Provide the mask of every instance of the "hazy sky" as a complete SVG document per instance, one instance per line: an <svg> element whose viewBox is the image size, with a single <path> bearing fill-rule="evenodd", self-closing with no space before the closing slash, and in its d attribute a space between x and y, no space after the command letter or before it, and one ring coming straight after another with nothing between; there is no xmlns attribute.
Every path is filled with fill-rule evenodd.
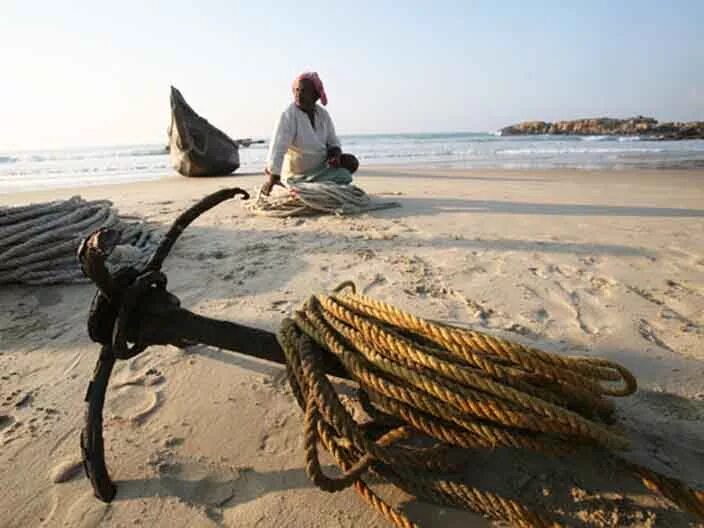
<svg viewBox="0 0 704 528"><path fill-rule="evenodd" d="M4 0L0 8L0 150L165 142L169 118L169 85L178 87L195 110L234 137L269 136L276 117L290 101L290 81L300 70L318 70L328 92L330 111L340 134L379 132L487 131L518 121L534 119L554 120L580 117L650 115L661 120L704 120L704 1L681 2L665 1L514 2L426 1L267 2L262 0L236 1L53 1Z"/></svg>

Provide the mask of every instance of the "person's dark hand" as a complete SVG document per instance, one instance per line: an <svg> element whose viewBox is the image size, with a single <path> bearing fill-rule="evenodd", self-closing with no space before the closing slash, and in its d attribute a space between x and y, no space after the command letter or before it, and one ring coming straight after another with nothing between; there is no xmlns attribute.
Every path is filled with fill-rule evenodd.
<svg viewBox="0 0 704 528"><path fill-rule="evenodd" d="M341 150L338 148L332 148L328 150L327 157L327 163L328 167L334 168L338 168L340 166L341 156Z"/></svg>
<svg viewBox="0 0 704 528"><path fill-rule="evenodd" d="M277 185L284 186L281 182L280 175L276 175L271 173L268 169L265 169L265 175L267 176L267 180L264 184L261 189L261 193L267 196L269 195L273 187Z"/></svg>

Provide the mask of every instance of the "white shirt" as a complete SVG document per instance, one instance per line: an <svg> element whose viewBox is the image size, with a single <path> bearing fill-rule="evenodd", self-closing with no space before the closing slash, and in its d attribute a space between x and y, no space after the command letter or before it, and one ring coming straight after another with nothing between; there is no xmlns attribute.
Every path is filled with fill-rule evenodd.
<svg viewBox="0 0 704 528"><path fill-rule="evenodd" d="M268 152L266 166L271 173L281 175L285 178L290 175L306 173L323 165L327 157L327 149L333 147L340 147L340 143L335 131L333 123L327 111L322 107L316 104L314 110L315 129L307 114L293 103L282 113L275 126Z"/></svg>

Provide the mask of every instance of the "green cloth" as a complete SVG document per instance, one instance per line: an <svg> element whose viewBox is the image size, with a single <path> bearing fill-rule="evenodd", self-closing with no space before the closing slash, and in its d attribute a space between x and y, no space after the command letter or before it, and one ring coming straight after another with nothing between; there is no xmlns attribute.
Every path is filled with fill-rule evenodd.
<svg viewBox="0 0 704 528"><path fill-rule="evenodd" d="M286 181L291 184L316 182L316 183L325 182L334 183L342 185L352 184L352 174L345 168L332 168L325 165L304 174L293 174L287 177Z"/></svg>

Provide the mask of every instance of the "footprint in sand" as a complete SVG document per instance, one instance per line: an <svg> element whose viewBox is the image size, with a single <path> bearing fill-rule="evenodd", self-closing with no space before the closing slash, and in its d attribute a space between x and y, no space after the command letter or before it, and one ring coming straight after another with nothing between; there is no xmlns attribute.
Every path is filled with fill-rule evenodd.
<svg viewBox="0 0 704 528"><path fill-rule="evenodd" d="M376 253L373 249L369 248L359 248L354 251L354 253L360 260L364 261L368 261L373 259L376 257Z"/></svg>
<svg viewBox="0 0 704 528"><path fill-rule="evenodd" d="M367 294L371 289L375 287L383 284L387 282L387 280L385 276L379 273L377 273L362 289L362 294Z"/></svg>
<svg viewBox="0 0 704 528"><path fill-rule="evenodd" d="M51 481L56 484L66 482L73 479L82 472L82 460L78 459L68 459L60 462L52 468L50 475Z"/></svg>
<svg viewBox="0 0 704 528"><path fill-rule="evenodd" d="M160 502L185 505L180 511L184 518L179 517L183 526L216 526L221 524L217 521L222 518L222 507L235 496L237 484L242 472L246 470L208 463L201 458L197 461L189 459L175 459L168 449L164 449L151 456L148 464L152 472L151 477L117 482L118 486L117 500L136 503L136 499L158 498ZM55 505L48 517L48 525L86 527L100 526L110 511L110 506L95 499L91 491L80 496L56 497ZM80 474L80 464L70 460L56 467L52 476L63 482ZM126 523L131 525L129 512L125 512L127 516ZM154 519L144 523L150 526L154 525Z"/></svg>
<svg viewBox="0 0 704 528"><path fill-rule="evenodd" d="M578 259L580 263L586 266L592 266L601 262L601 261L602 260L597 257L591 255L583 257L582 257Z"/></svg>
<svg viewBox="0 0 704 528"><path fill-rule="evenodd" d="M71 504L66 515L63 525L80 528L86 528L99 526L110 509L110 505L96 500L91 490L80 496L76 501ZM53 511L48 517L49 521L54 515Z"/></svg>
<svg viewBox="0 0 704 528"><path fill-rule="evenodd" d="M555 264L546 264L545 266L537 267L529 267L528 270L534 275L545 280L554 279L556 275L558 275L564 278L568 278L572 276L573 268L567 267L561 267Z"/></svg>
<svg viewBox="0 0 704 528"><path fill-rule="evenodd" d="M625 284L625 288L629 291L639 296L643 299L649 302L658 306L663 306L664 302L656 298L652 292L636 286Z"/></svg>
<svg viewBox="0 0 704 528"><path fill-rule="evenodd" d="M15 408L19 409L27 406L30 405L33 399L33 395L31 391L23 394L19 397L15 403Z"/></svg>
<svg viewBox="0 0 704 528"><path fill-rule="evenodd" d="M113 388L119 388L131 385L144 386L151 386L163 383L165 379L161 372L157 368L150 367L135 376L113 383ZM127 370L132 371L134 367L134 363L128 363Z"/></svg>
<svg viewBox="0 0 704 528"><path fill-rule="evenodd" d="M511 322L503 326L503 330L519 335L531 338L532 339L538 339L540 335L529 328L519 323L515 322Z"/></svg>
<svg viewBox="0 0 704 528"><path fill-rule="evenodd" d="M659 337L655 329L652 324L648 321L644 319L640 319L638 331L643 338L652 343L671 352L675 352L672 348Z"/></svg>
<svg viewBox="0 0 704 528"><path fill-rule="evenodd" d="M550 315L548 311L544 308L538 308L532 315L532 319L538 323L542 323L549 319Z"/></svg>
<svg viewBox="0 0 704 528"><path fill-rule="evenodd" d="M26 429L26 425L24 422L17 420L13 417L9 417L9 420L5 420L5 424L3 427L2 442L0 445L6 445L22 437L25 432L23 429Z"/></svg>
<svg viewBox="0 0 704 528"><path fill-rule="evenodd" d="M235 483L240 477L240 471L236 469L217 467L194 461L187 460L174 462L159 466L160 484L173 495L179 497L183 500L190 503L204 506L221 507L235 495Z"/></svg>
<svg viewBox="0 0 704 528"><path fill-rule="evenodd" d="M0 415L0 430L2 430L12 425L15 421L15 420L12 416L2 414L4 415Z"/></svg>
<svg viewBox="0 0 704 528"><path fill-rule="evenodd" d="M612 279L603 277L595 276L589 277L589 282L595 294L610 296L612 292L613 287L617 286L618 283Z"/></svg>
<svg viewBox="0 0 704 528"><path fill-rule="evenodd" d="M575 291L570 293L570 300L574 309L576 318L579 325L583 332L590 335L597 335L604 334L608 328L603 325L603 310L598 298L585 291Z"/></svg>
<svg viewBox="0 0 704 528"><path fill-rule="evenodd" d="M292 418L299 419L296 415L298 411L293 407L279 409L273 413L267 413L264 423L264 430L259 440L259 451L271 455L277 455L294 452L299 447L301 440L300 429L287 427L287 425Z"/></svg>
<svg viewBox="0 0 704 528"><path fill-rule="evenodd" d="M589 291L579 286L575 287L571 283L563 283L559 281L554 281L552 285L556 288L548 292L548 298L552 298L558 306L561 305L571 313L572 318L583 334L590 336L602 334L609 329L600 325L603 321L603 310L599 296L592 295Z"/></svg>
<svg viewBox="0 0 704 528"><path fill-rule="evenodd" d="M666 282L668 289L665 293L667 295L675 298L679 298L682 296L689 296L702 297L703 292L701 290L671 279L668 279Z"/></svg>
<svg viewBox="0 0 704 528"><path fill-rule="evenodd" d="M180 502L194 507L212 520L222 519L222 508L235 497L243 475L248 469L213 464L201 458L197 460L173 458L169 453L163 453L149 464L156 472L155 478L121 482L118 491L118 498L147 497L174 497Z"/></svg>
<svg viewBox="0 0 704 528"><path fill-rule="evenodd" d="M109 401L106 406L108 410L109 416L108 421L119 423L132 423L138 425L145 423L163 404L163 399L161 391L150 390L141 385L124 385L115 388L109 397Z"/></svg>
<svg viewBox="0 0 704 528"><path fill-rule="evenodd" d="M133 423L140 425L146 421L149 417L157 411L163 402L161 391L153 391L148 394L148 401L146 406L139 410L129 417Z"/></svg>
<svg viewBox="0 0 704 528"><path fill-rule="evenodd" d="M468 314L482 326L488 326L489 319L496 313L492 308L486 308L481 304L470 298L464 297L460 294L456 294L465 305Z"/></svg>

